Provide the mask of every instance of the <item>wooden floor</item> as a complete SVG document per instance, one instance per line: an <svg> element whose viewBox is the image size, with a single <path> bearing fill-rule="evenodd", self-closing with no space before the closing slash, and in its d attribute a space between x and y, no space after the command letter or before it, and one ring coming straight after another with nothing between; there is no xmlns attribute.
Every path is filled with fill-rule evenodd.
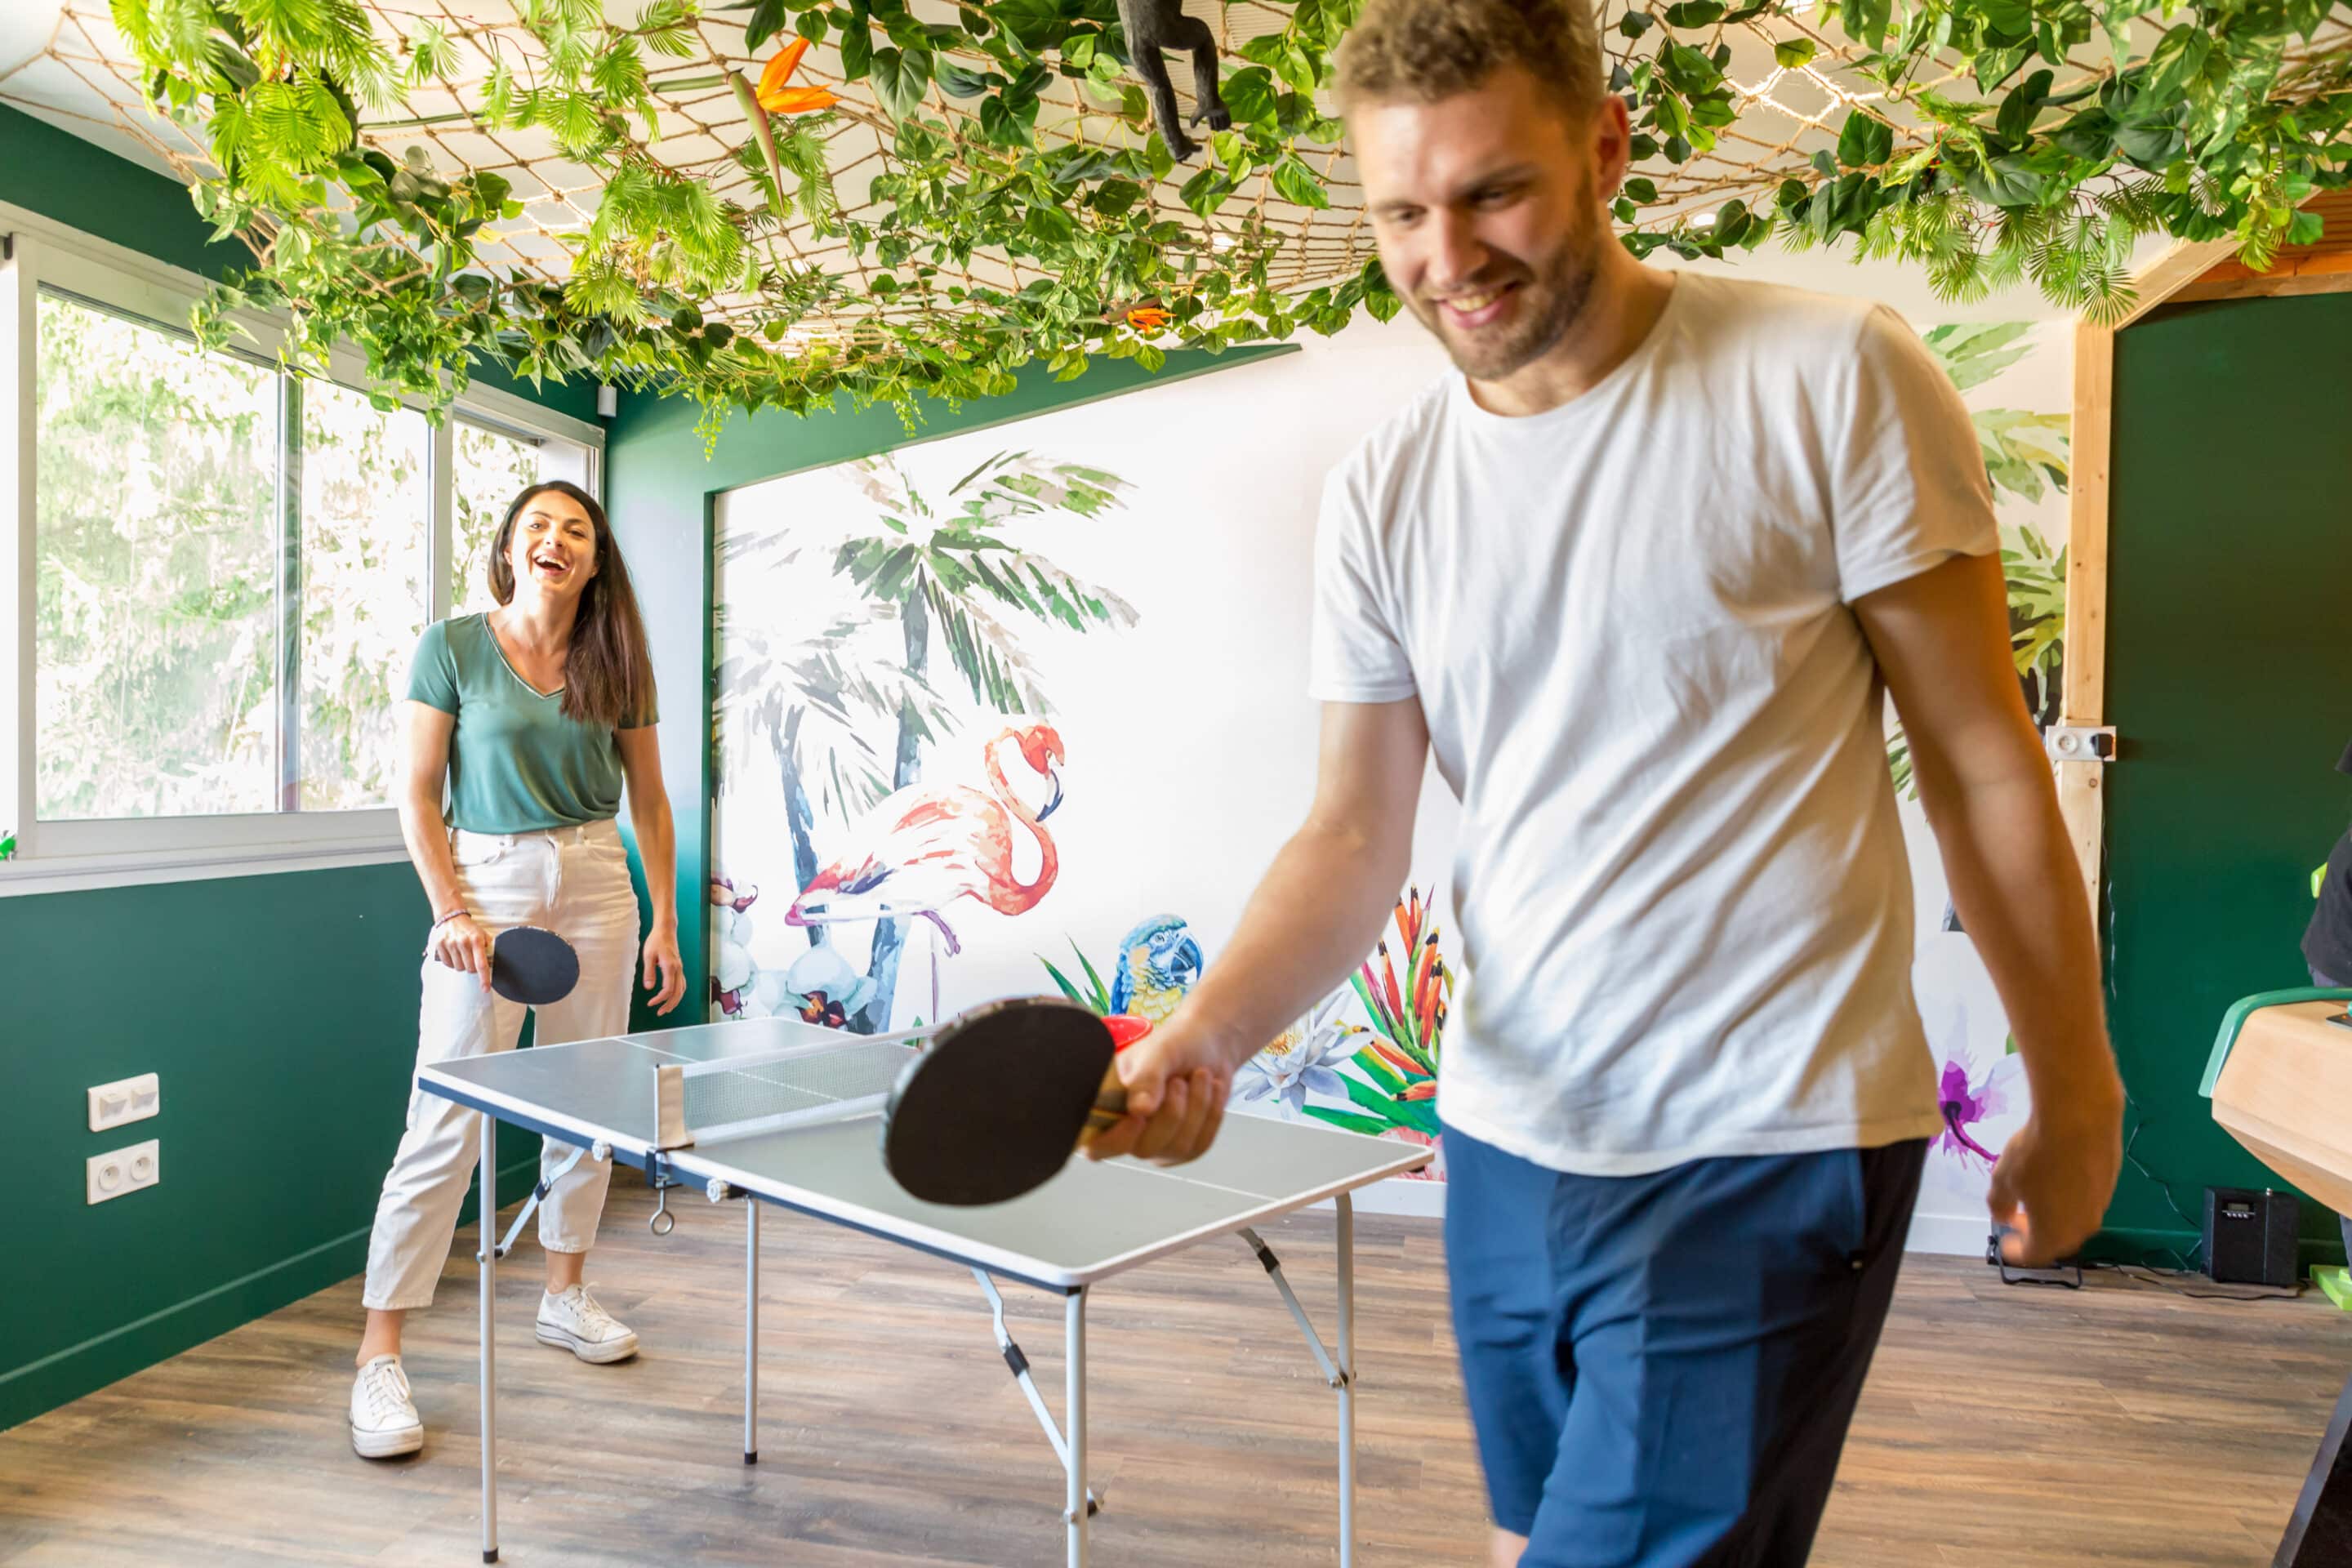
<svg viewBox="0 0 2352 1568"><path fill-rule="evenodd" d="M740 1219L692 1200L672 1237L650 1237L643 1187L619 1181L592 1277L604 1303L640 1331L646 1351L630 1364L589 1368L530 1338L538 1256L521 1247L501 1279L500 1399L502 1560L518 1565L789 1564L826 1568L1060 1563L1059 1472L994 1348L984 1307L967 1274L919 1255L771 1210L766 1214L761 1463L740 1465ZM2004 1287L1980 1264L1914 1258L1863 1402L1814 1563L1821 1565L2265 1564L2352 1358L2352 1321L2321 1300L2213 1303L2111 1282L2080 1292ZM429 1436L417 1458L370 1464L348 1450L344 1412L359 1314L352 1280L0 1437L0 1563L11 1568L237 1564L462 1564L478 1562L473 1269L465 1237L436 1310L415 1321L406 1356ZM1093 1538L1095 1563L1228 1567L1334 1562L1333 1401L1255 1258L1236 1242L1138 1270L1096 1294L1090 1311L1094 1478L1108 1498ZM1459 1403L1434 1222L1368 1216L1359 1223L1360 1560L1365 1565L1478 1563L1485 1529L1474 1453ZM1307 1215L1267 1232L1311 1312L1330 1326L1331 1221ZM1024 1289L1008 1294L1015 1331L1056 1408L1061 1384L1059 1300Z"/></svg>

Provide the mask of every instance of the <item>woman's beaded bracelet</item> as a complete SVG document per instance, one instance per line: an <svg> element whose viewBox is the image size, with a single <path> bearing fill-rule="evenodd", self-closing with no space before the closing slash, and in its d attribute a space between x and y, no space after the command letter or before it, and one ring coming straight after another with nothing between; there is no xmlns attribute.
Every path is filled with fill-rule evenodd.
<svg viewBox="0 0 2352 1568"><path fill-rule="evenodd" d="M452 920L470 913L466 908L460 906L436 918L428 932L438 930L441 926Z"/></svg>

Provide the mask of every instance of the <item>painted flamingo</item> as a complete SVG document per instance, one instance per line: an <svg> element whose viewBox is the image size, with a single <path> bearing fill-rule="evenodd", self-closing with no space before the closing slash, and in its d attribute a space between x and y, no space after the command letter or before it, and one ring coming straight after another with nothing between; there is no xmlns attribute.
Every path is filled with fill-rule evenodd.
<svg viewBox="0 0 2352 1568"><path fill-rule="evenodd" d="M1053 766L1065 755L1055 730L1042 724L1001 731L983 750L983 763L993 795L962 784L914 784L886 797L866 818L855 836L858 847L824 868L799 895L784 917L791 925L813 925L845 921L921 916L938 925L952 955L961 945L940 911L957 898L971 898L1007 915L1019 915L1036 904L1055 882L1058 868L1057 849L1041 824L1062 802L1060 780ZM1006 741L1015 742L1028 767L1052 783L1052 795L1034 813L1008 784L997 753ZM1013 822L1024 824L1036 838L1042 858L1034 879L1023 883L1013 871Z"/></svg>

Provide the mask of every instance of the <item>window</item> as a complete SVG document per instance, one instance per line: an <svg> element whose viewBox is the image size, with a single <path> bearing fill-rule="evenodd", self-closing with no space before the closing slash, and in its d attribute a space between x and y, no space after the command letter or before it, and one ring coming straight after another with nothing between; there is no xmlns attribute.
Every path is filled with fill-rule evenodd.
<svg viewBox="0 0 2352 1568"><path fill-rule="evenodd" d="M428 618L431 536L431 430L423 415L406 409L382 415L361 395L336 384L287 381L284 395L300 406L299 440L284 459L299 474L299 544L293 569L299 593L280 595L294 616L279 631L287 665L296 675L280 702L280 754L289 762L278 781L281 808L315 811L381 806L390 800L399 757L395 707L414 647Z"/></svg>
<svg viewBox="0 0 2352 1568"><path fill-rule="evenodd" d="M590 489L583 448L461 419L456 422L454 447L455 470L450 614L460 615L488 610L495 605L488 577L489 548L514 497L528 486L547 479L565 479Z"/></svg>
<svg viewBox="0 0 2352 1568"><path fill-rule="evenodd" d="M223 355L203 355L184 340L46 289L37 299L35 576L36 796L39 818L53 821L266 811L271 808L274 756L268 698L272 680L278 377L270 369Z"/></svg>
<svg viewBox="0 0 2352 1568"><path fill-rule="evenodd" d="M478 388L439 429L413 408L380 409L353 386L362 367L338 358L330 379L286 375L266 353L201 352L181 325L199 285L131 255L0 209L0 232L16 229L0 285L0 416L32 437L0 448L0 475L17 504L0 513L0 595L16 622L0 662L0 852L13 832L18 858L0 870L0 893L292 861L396 857L400 701L415 642L430 617L489 607L487 548L515 491L543 477L594 487L598 432L519 399ZM266 343L270 324L246 323Z"/></svg>

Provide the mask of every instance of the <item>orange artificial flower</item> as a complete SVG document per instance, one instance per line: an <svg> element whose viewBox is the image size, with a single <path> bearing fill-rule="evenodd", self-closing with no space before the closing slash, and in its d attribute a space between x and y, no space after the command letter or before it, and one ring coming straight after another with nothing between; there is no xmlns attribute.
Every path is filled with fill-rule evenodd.
<svg viewBox="0 0 2352 1568"><path fill-rule="evenodd" d="M783 87L793 73L810 46L810 40L801 36L768 61L762 72L758 88L758 94L763 99Z"/></svg>
<svg viewBox="0 0 2352 1568"><path fill-rule="evenodd" d="M786 86L811 45L808 38L800 37L767 62L755 94L761 108L771 113L797 114L832 107L839 101L830 89L821 86L794 88Z"/></svg>
<svg viewBox="0 0 2352 1568"><path fill-rule="evenodd" d="M1139 307L1127 310L1125 319L1129 326L1139 331L1155 331L1166 326L1171 319L1170 311L1153 307Z"/></svg>
<svg viewBox="0 0 2352 1568"><path fill-rule="evenodd" d="M784 89L761 97L761 107L772 113L793 115L829 108L840 101L830 89L822 86Z"/></svg>

